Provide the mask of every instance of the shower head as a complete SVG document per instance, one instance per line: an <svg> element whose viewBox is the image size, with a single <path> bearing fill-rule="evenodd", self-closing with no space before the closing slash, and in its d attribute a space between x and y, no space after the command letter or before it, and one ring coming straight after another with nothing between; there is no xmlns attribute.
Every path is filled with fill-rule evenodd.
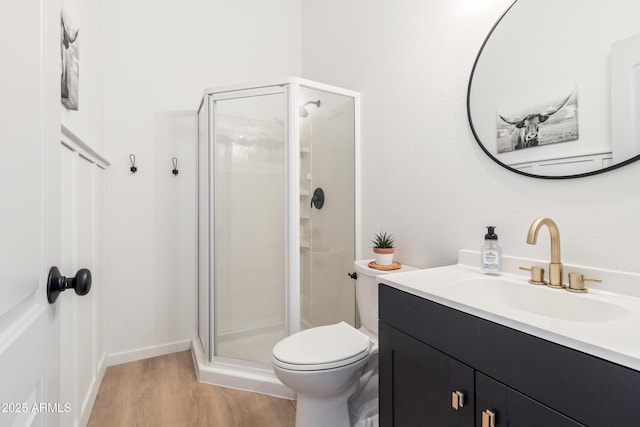
<svg viewBox="0 0 640 427"><path fill-rule="evenodd" d="M315 101L310 101L306 102L303 106L300 107L300 109L299 113L301 117L306 118L309 114L309 113L305 107L310 104L314 104L315 106L319 108L321 104L321 101L319 100Z"/></svg>

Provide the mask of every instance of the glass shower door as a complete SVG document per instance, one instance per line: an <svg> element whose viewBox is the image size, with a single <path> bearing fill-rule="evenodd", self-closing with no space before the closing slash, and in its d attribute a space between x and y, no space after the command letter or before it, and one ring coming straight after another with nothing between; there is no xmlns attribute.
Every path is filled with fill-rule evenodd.
<svg viewBox="0 0 640 427"><path fill-rule="evenodd" d="M286 283L286 222L285 126L286 96L283 88L278 87L250 91L214 95L213 107L214 139L213 169L214 199L213 239L214 263L214 356L269 364L272 348L286 333L285 287Z"/></svg>
<svg viewBox="0 0 640 427"><path fill-rule="evenodd" d="M300 234L301 238L300 261L300 328L303 329L345 321L355 327L356 312L354 281L346 274L352 271L355 253L355 101L352 97L301 86L300 91Z"/></svg>

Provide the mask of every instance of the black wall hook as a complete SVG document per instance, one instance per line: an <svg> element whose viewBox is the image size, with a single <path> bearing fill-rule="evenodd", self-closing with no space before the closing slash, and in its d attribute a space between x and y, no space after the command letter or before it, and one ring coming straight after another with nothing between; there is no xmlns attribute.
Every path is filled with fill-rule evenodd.
<svg viewBox="0 0 640 427"><path fill-rule="evenodd" d="M174 175L178 175L179 172L177 168L177 159L178 158L174 157L172 159L173 168L172 172Z"/></svg>
<svg viewBox="0 0 640 427"><path fill-rule="evenodd" d="M137 168L135 165L135 156L134 154L130 154L130 157L129 155L131 165L130 169L131 173L135 173L137 172Z"/></svg>

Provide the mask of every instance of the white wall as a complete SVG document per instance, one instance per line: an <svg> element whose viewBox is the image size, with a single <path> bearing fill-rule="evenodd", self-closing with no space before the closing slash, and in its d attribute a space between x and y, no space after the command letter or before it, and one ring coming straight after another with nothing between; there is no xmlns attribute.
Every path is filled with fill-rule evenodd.
<svg viewBox="0 0 640 427"><path fill-rule="evenodd" d="M519 176L500 167L487 158L473 139L466 117L466 90L470 71L480 45L493 24L512 0L448 0L385 2L327 0L322 2L302 0L302 64L304 77L362 91L363 253L368 254L367 239L382 228L397 236L397 258L402 262L423 267L455 263L459 248L480 249L486 225L495 225L505 254L545 259L549 258L549 235L541 234L536 247L525 244L526 233L531 222L538 216L550 216L560 225L563 262L640 272L640 193L634 187L640 173L640 162L599 176L570 180L542 180Z"/></svg>
<svg viewBox="0 0 640 427"><path fill-rule="evenodd" d="M300 74L300 0L258 1L189 0L182 2L128 1L116 0L103 3L104 49L104 135L107 154L113 165L107 174L107 255L109 290L108 301L108 346L112 363L170 351L172 342L179 348L196 332L196 169L196 112L204 87L256 81ZM132 152L136 156L138 172L132 175L129 171L129 156ZM178 160L179 176L171 174L171 159L174 155Z"/></svg>

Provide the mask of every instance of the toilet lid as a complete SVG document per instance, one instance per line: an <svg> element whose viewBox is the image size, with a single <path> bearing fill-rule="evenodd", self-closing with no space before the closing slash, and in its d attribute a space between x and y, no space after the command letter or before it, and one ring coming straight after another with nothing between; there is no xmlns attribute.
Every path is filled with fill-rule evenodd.
<svg viewBox="0 0 640 427"><path fill-rule="evenodd" d="M285 338L275 345L273 351L273 358L287 365L315 365L315 369L319 369L318 365L333 365L342 361L350 363L363 357L368 354L371 344L370 337L344 322L332 325L317 327L302 331ZM299 369L306 369L301 366Z"/></svg>

